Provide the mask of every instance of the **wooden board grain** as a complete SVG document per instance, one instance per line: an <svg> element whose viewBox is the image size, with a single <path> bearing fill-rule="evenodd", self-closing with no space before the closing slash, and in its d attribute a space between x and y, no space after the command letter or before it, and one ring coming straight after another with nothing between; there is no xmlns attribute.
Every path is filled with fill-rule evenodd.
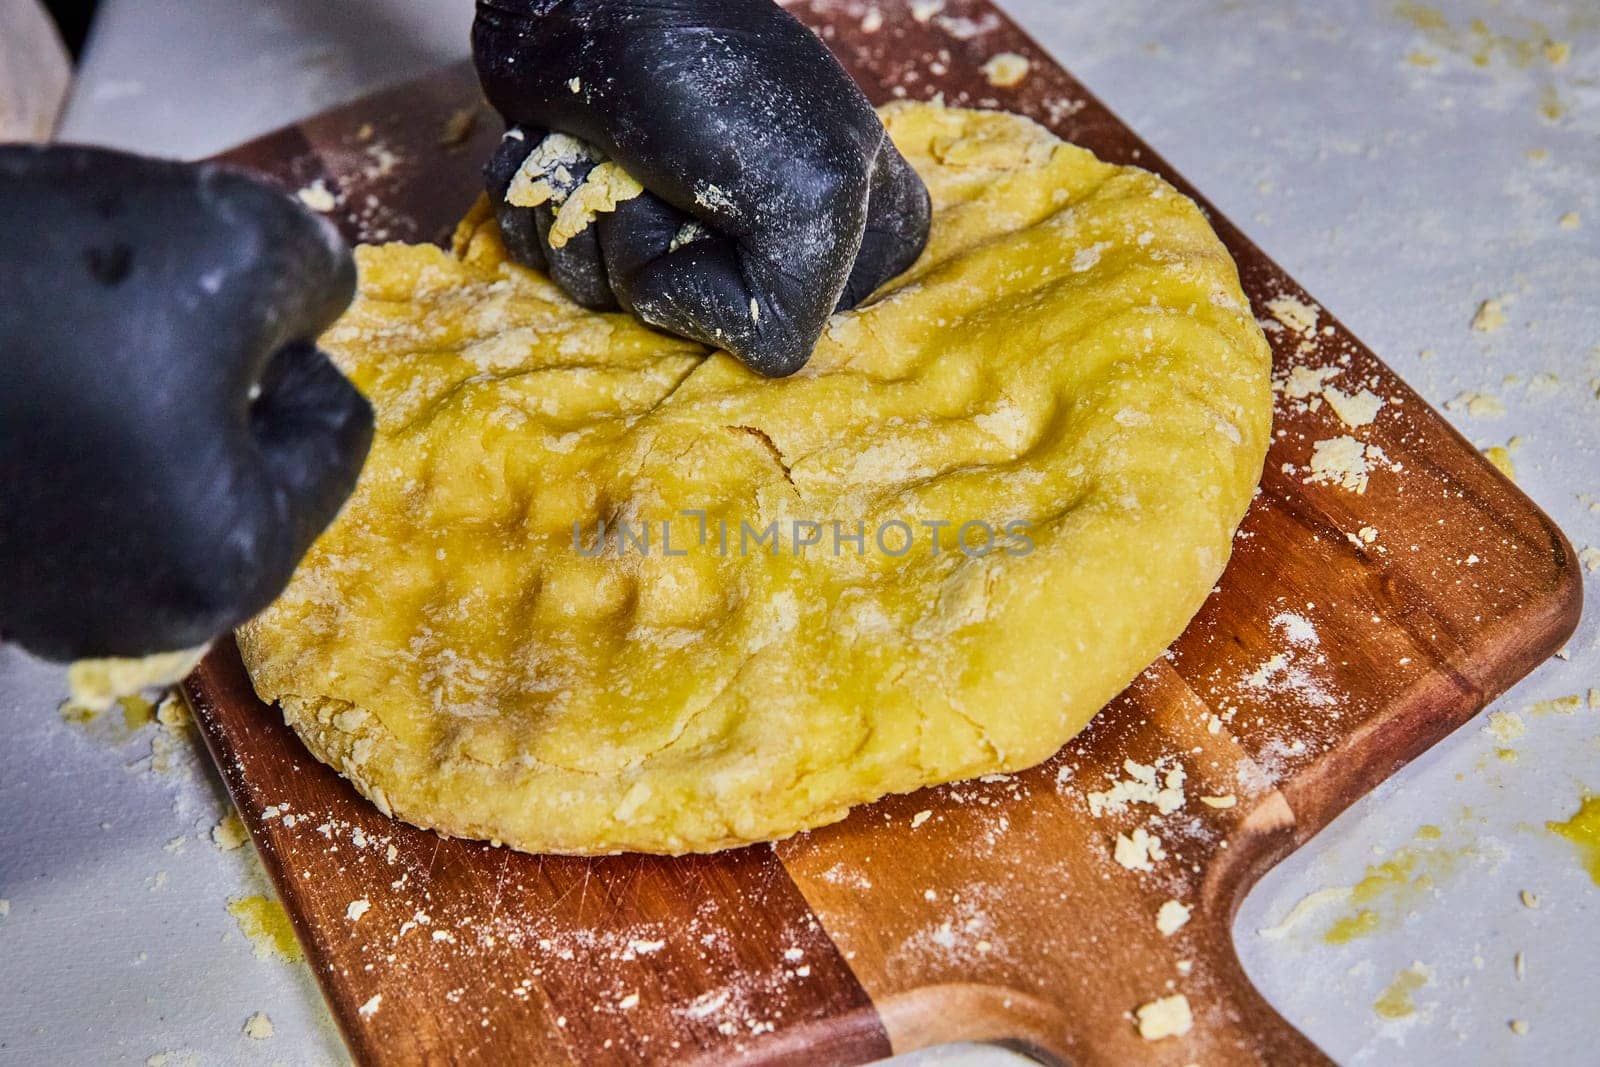
<svg viewBox="0 0 1600 1067"><path fill-rule="evenodd" d="M1272 1011L1243 975L1229 937L1235 908L1255 879L1351 803L1464 721L1557 648L1577 623L1581 589L1571 547L1543 514L1231 224L1211 212L1273 342L1276 373L1328 366L1345 392L1368 388L1385 401L1375 423L1350 431L1326 404L1280 391L1276 433L1263 484L1218 591L1174 646L1053 760L1028 772L885 799L832 826L771 846L685 859L537 857L439 836L388 820L306 753L275 711L256 701L230 642L214 652L186 685L205 735L288 909L351 1050L362 1063L745 1062L853 1063L953 1038L999 1041L1070 1064L1322 1062L1320 1053ZM227 157L299 189L320 180L340 198L332 215L353 240L440 239L478 191L477 169L499 133L463 66L246 144ZM1016 109L1110 160L1148 166L1193 193L1177 174L985 0L952 0L922 21L904 3L796 0L789 8L815 28L876 101L943 94L948 103ZM1085 797L1122 776L1125 759L1186 770L1186 805L1159 820L1143 804L1093 817ZM1365 493L1307 480L1315 443L1349 434L1376 449ZM1134 1028L1134 1008L1173 991L1187 996L1196 1021L1187 1036L1146 1043ZM1111 860L1113 838L1140 825L1160 835L1168 855L1150 873L1126 870ZM981 64L1007 50L1030 59L1030 75L1012 90L988 85ZM1170 938L1155 929L1155 911L1169 898L1192 905L1192 920ZM1273 319L1268 304L1289 297L1313 309L1315 324L1300 331ZM1231 809L1199 804L1200 795L1237 797Z"/></svg>

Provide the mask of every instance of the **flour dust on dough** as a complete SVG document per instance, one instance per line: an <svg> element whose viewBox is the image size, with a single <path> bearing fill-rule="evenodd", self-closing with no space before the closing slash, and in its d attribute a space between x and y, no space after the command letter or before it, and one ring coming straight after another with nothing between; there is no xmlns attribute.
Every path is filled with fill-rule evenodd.
<svg viewBox="0 0 1600 1067"><path fill-rule="evenodd" d="M842 818L851 806L936 783L1027 767L1051 756L1182 631L1218 578L1262 467L1270 427L1269 354L1226 252L1194 204L1148 172L1106 164L1018 116L908 103L882 112L893 140L927 182L936 209L926 254L861 308L835 316L808 366L788 380L762 380L728 356L650 330L624 315L581 311L544 277L509 262L483 205L461 225L454 252L397 244L359 249L360 298L322 342L377 408L378 436L352 501L309 554L281 599L239 633L245 660L262 699L278 702L306 745L388 813L451 835L498 840L534 853L699 852L781 837ZM780 539L738 551L741 523L757 534L778 522ZM968 521L997 532L988 554L976 526L963 553L955 538ZM636 539L612 536L625 520Z"/></svg>

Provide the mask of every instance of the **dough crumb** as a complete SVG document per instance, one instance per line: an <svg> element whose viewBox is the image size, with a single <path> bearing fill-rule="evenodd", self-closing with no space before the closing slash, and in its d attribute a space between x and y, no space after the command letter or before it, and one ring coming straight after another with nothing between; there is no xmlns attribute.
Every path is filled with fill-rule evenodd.
<svg viewBox="0 0 1600 1067"><path fill-rule="evenodd" d="M1496 396L1475 391L1467 391L1444 403L1445 409L1453 411L1464 411L1473 417L1495 417L1504 415L1507 411L1502 401Z"/></svg>
<svg viewBox="0 0 1600 1067"><path fill-rule="evenodd" d="M914 20L919 23L926 24L945 7L944 0L913 0L911 7L911 13Z"/></svg>
<svg viewBox="0 0 1600 1067"><path fill-rule="evenodd" d="M314 211L324 213L333 211L337 206L337 199L327 186L324 179L319 178L296 192L296 196L303 205Z"/></svg>
<svg viewBox="0 0 1600 1067"><path fill-rule="evenodd" d="M599 213L614 211L619 203L642 195L643 187L617 163L608 161L594 167L584 182L561 205L546 239L552 248L560 249L574 236L586 229Z"/></svg>
<svg viewBox="0 0 1600 1067"><path fill-rule="evenodd" d="M1581 224L1581 219L1579 213L1575 211L1570 211L1563 214L1560 218L1558 224L1562 230L1577 230Z"/></svg>
<svg viewBox="0 0 1600 1067"><path fill-rule="evenodd" d="M1235 807L1237 803L1237 798L1233 793L1220 796L1200 796L1201 802L1209 807L1216 809L1229 809Z"/></svg>
<svg viewBox="0 0 1600 1067"><path fill-rule="evenodd" d="M1273 318L1292 331L1303 336L1313 335L1317 326L1320 309L1317 305L1305 302L1291 295L1283 295L1266 302L1266 308Z"/></svg>
<svg viewBox="0 0 1600 1067"><path fill-rule="evenodd" d="M1471 329L1478 332L1491 333L1503 328L1508 322L1501 299L1491 298L1483 301L1479 306L1471 322Z"/></svg>
<svg viewBox="0 0 1600 1067"><path fill-rule="evenodd" d="M1156 918L1156 925L1159 932L1164 936L1169 937L1182 927L1189 921L1191 914L1191 909L1176 899L1169 899L1159 907Z"/></svg>
<svg viewBox="0 0 1600 1067"><path fill-rule="evenodd" d="M1530 1028L1529 1024L1526 1020L1518 1019L1512 1019L1508 1024L1511 1031L1518 1036L1523 1036L1527 1034Z"/></svg>
<svg viewBox="0 0 1600 1067"><path fill-rule="evenodd" d="M1504 711L1490 712L1487 723L1481 731L1503 744L1508 744L1526 734L1526 725L1519 715L1514 712Z"/></svg>
<svg viewBox="0 0 1600 1067"><path fill-rule="evenodd" d="M1169 1037L1181 1036L1189 1032L1193 1024L1192 1011L1184 994L1175 994L1140 1005L1136 1011L1139 1035L1146 1041L1154 1041Z"/></svg>
<svg viewBox="0 0 1600 1067"><path fill-rule="evenodd" d="M1031 65L1027 58L1015 52L1003 52L993 56L984 64L982 69L989 84L999 88L1012 88L1022 83L1028 75Z"/></svg>
<svg viewBox="0 0 1600 1067"><path fill-rule="evenodd" d="M273 1036L274 1028L270 1018L263 1012L258 1011L250 1016L243 1027L243 1034L254 1040L267 1040Z"/></svg>
<svg viewBox="0 0 1600 1067"><path fill-rule="evenodd" d="M1342 422L1350 429L1356 429L1373 423L1384 402L1379 396L1364 388L1356 395L1348 395L1335 388L1329 387L1322 392L1322 396Z"/></svg>
<svg viewBox="0 0 1600 1067"><path fill-rule="evenodd" d="M371 1018L381 1008L382 994L375 994L358 1008L358 1014L365 1018Z"/></svg>
<svg viewBox="0 0 1600 1067"><path fill-rule="evenodd" d="M1108 790L1087 793L1091 814L1097 818L1108 812L1120 812L1135 803L1151 804L1162 815L1170 814L1183 806L1185 801L1183 789L1186 775L1180 763L1167 769L1159 765L1146 765L1127 758L1122 765L1127 778L1113 782Z"/></svg>
<svg viewBox="0 0 1600 1067"><path fill-rule="evenodd" d="M1540 905L1540 899L1537 894L1527 890L1522 890L1519 894L1519 899L1524 906L1530 909L1538 909Z"/></svg>
<svg viewBox="0 0 1600 1067"><path fill-rule="evenodd" d="M1142 828L1135 828L1130 835L1119 833L1116 838L1113 855L1117 863L1127 869L1148 872L1154 870L1153 861L1165 860L1166 854L1159 837L1149 834Z"/></svg>
<svg viewBox="0 0 1600 1067"><path fill-rule="evenodd" d="M370 910L370 902L365 897L351 901L347 906L346 915L347 920L354 922L360 920L365 913Z"/></svg>
<svg viewBox="0 0 1600 1067"><path fill-rule="evenodd" d="M861 31L866 34L876 33L883 26L883 13L876 6L868 9L862 18L861 25Z"/></svg>
<svg viewBox="0 0 1600 1067"><path fill-rule="evenodd" d="M1577 695L1571 695L1538 701L1528 706L1525 710L1530 714L1537 715L1557 714L1568 715L1575 713L1582 706L1583 700Z"/></svg>
<svg viewBox="0 0 1600 1067"><path fill-rule="evenodd" d="M248 834L237 812L229 812L212 828L211 837L214 844L218 849L225 851L237 850L245 844L248 839Z"/></svg>
<svg viewBox="0 0 1600 1067"><path fill-rule="evenodd" d="M1370 545L1376 541L1379 535L1379 531L1375 528L1371 526L1364 526L1359 530L1357 535L1362 543Z"/></svg>
<svg viewBox="0 0 1600 1067"><path fill-rule="evenodd" d="M1515 465L1509 450L1503 446L1493 446L1482 450L1482 454L1489 462L1493 466L1509 479L1515 482L1517 477Z"/></svg>
<svg viewBox="0 0 1600 1067"><path fill-rule="evenodd" d="M1593 546L1587 546L1579 551L1579 560L1586 569L1591 572L1600 572L1600 549Z"/></svg>
<svg viewBox="0 0 1600 1067"><path fill-rule="evenodd" d="M1308 484L1328 484L1335 485L1359 495L1366 492L1372 467L1386 458L1380 446L1366 444L1351 436L1344 435L1315 442L1309 465L1310 475L1304 480Z"/></svg>
<svg viewBox="0 0 1600 1067"><path fill-rule="evenodd" d="M932 816L931 810L923 810L915 814L912 818L910 823L911 829L916 829L929 820Z"/></svg>

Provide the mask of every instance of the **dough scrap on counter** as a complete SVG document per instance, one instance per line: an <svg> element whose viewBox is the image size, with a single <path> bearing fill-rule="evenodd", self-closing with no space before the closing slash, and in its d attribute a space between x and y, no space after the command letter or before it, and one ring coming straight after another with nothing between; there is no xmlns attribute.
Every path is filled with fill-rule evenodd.
<svg viewBox="0 0 1600 1067"><path fill-rule="evenodd" d="M397 244L359 249L360 297L320 342L375 405L377 438L352 500L312 549L283 596L238 635L254 684L320 757L388 813L441 832L551 853L707 851L777 838L843 818L852 806L926 785L1025 768L1048 758L1179 635L1219 578L1261 471L1271 425L1270 354L1227 253L1194 203L1145 170L1108 165L1020 116L902 103L882 112L893 140L927 182L936 208L927 251L858 309L835 315L808 366L787 380L762 380L727 355L574 305L545 277L509 262L485 204L461 224L454 251Z"/></svg>

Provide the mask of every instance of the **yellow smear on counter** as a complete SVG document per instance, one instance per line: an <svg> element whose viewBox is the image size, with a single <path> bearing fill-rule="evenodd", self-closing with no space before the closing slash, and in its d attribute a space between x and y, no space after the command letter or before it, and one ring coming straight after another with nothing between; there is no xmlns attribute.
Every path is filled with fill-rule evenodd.
<svg viewBox="0 0 1600 1067"><path fill-rule="evenodd" d="M1426 968L1415 962L1412 966L1401 971L1373 1004L1373 1010L1382 1017L1388 1019L1400 1019L1413 1014L1416 1009L1413 994L1428 983L1429 975Z"/></svg>
<svg viewBox="0 0 1600 1067"><path fill-rule="evenodd" d="M1547 829L1571 841L1577 846L1582 862L1596 884L1600 884L1600 795L1586 797L1576 813L1564 822L1550 821L1546 823Z"/></svg>
<svg viewBox="0 0 1600 1067"><path fill-rule="evenodd" d="M1380 916L1376 912L1364 909L1353 914L1337 920L1324 935L1325 942L1336 945L1345 944L1354 939L1374 932L1381 923Z"/></svg>
<svg viewBox="0 0 1600 1067"><path fill-rule="evenodd" d="M1471 852L1470 847L1457 850L1402 847L1384 862L1368 866L1362 879L1350 888L1348 899L1351 909L1349 913L1334 920L1322 935L1327 944L1341 945L1375 932L1383 925L1386 915L1398 912L1433 888L1438 880L1453 871L1462 856ZM1414 837L1420 841L1436 841L1444 837L1441 828L1428 824L1418 828Z"/></svg>
<svg viewBox="0 0 1600 1067"><path fill-rule="evenodd" d="M301 961L303 954L286 911L279 902L260 895L229 899L228 912L236 919L240 930L252 943L257 958L265 959L274 956L290 962Z"/></svg>

